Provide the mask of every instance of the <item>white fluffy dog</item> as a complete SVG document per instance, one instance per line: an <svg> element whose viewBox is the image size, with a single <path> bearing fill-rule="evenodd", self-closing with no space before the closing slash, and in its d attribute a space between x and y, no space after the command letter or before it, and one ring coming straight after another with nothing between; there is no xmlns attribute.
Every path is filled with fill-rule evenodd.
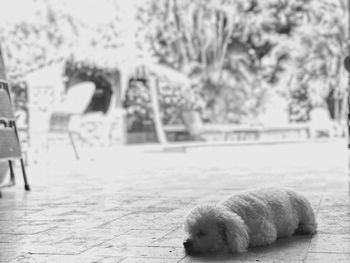
<svg viewBox="0 0 350 263"><path fill-rule="evenodd" d="M244 252L249 247L268 245L274 242L277 238L284 237L291 237L294 233L307 234L315 234L317 227L314 211L306 198L299 194L291 190L275 188L264 188L255 190L241 192L216 205L202 205L195 208L185 217L185 229L188 234L188 237L183 244L187 253L204 252L217 252L219 251L232 253L237 252Z"/></svg>

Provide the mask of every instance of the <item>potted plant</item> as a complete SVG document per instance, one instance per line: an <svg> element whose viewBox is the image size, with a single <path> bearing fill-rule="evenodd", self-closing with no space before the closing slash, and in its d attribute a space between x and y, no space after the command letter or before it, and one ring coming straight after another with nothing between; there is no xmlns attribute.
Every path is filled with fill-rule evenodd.
<svg viewBox="0 0 350 263"><path fill-rule="evenodd" d="M181 115L183 122L191 136L192 136L196 139L198 139L203 130L203 123L200 112L204 107L204 101L201 97L196 87L191 87L186 93L181 100L180 106L182 111Z"/></svg>

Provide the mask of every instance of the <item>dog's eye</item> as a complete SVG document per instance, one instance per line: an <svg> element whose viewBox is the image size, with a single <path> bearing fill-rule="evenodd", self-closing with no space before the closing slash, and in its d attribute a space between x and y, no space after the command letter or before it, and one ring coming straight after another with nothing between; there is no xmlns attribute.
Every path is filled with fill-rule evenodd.
<svg viewBox="0 0 350 263"><path fill-rule="evenodd" d="M198 231L200 232L196 232L198 233L196 234L198 238L200 238L206 235L205 234L205 233L201 231Z"/></svg>

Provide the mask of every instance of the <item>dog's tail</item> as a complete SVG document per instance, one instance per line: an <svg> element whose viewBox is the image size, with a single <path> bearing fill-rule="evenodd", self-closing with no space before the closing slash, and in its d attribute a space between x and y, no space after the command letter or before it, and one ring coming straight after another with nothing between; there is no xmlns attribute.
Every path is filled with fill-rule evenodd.
<svg viewBox="0 0 350 263"><path fill-rule="evenodd" d="M297 193L294 194L296 194L298 198L297 197L296 203L298 204L296 209L298 210L299 218L299 225L297 231L296 229L296 233L301 234L312 234L310 235L316 234L317 230L317 225L315 212L310 203L305 197Z"/></svg>

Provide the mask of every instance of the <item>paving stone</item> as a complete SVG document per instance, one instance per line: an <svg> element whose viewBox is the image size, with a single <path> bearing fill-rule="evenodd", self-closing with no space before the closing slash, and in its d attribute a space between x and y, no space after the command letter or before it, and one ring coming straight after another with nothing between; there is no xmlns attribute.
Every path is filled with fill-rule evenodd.
<svg viewBox="0 0 350 263"><path fill-rule="evenodd" d="M286 259L281 260L267 259L250 259L252 260L247 259L244 255L232 255L230 256L216 256L197 257L199 258L193 257L187 257L180 261L182 263L202 263L207 262L214 263L212 262L219 263L258 263L285 263L283 262L290 263L303 263L303 261L298 261Z"/></svg>
<svg viewBox="0 0 350 263"><path fill-rule="evenodd" d="M309 250L311 252L319 252L326 253L324 252L337 253L350 253L350 235L335 235L317 234L312 240Z"/></svg>
<svg viewBox="0 0 350 263"><path fill-rule="evenodd" d="M172 238L184 238L185 234L184 227L182 226L180 227L179 227L173 230L166 235L167 237Z"/></svg>
<svg viewBox="0 0 350 263"><path fill-rule="evenodd" d="M48 244L36 243L28 244L30 243L22 245L21 244L21 248L24 253L33 254L39 254L60 255L77 255L85 251L89 248L91 247L88 246L80 246L75 244L71 244L63 243L58 246L53 244Z"/></svg>
<svg viewBox="0 0 350 263"><path fill-rule="evenodd" d="M146 247L128 247L123 251L123 255L127 256L128 257L134 257L159 258L180 259L184 257L185 257L185 252L183 248L173 247L156 247L148 246Z"/></svg>
<svg viewBox="0 0 350 263"><path fill-rule="evenodd" d="M21 183L15 187L3 190L3 197L0 201L0 263L63 262L96 262L101 263L124 262L279 262L295 263L308 262L349 262L350 214L349 180L347 163L349 155L346 151L344 142L329 142L266 146L236 147L221 147L193 149L177 154L160 152L152 153L129 152L125 153L117 149L106 150L109 155L101 154L97 155L94 162L87 160L76 161L57 156L47 163L28 167L28 174L32 188L31 192L24 192ZM319 228L318 234L314 238L300 236L289 239L282 239L268 247L251 249L246 253L235 255L206 255L202 257L186 257L182 244L185 234L183 228L184 216L196 205L204 203L216 203L241 190L264 186L278 186L289 187L304 194L317 212Z"/></svg>
<svg viewBox="0 0 350 263"><path fill-rule="evenodd" d="M350 235L350 224L346 223L343 223L338 220L329 220L319 219L318 222L318 233L323 234L330 234L339 235L346 234Z"/></svg>
<svg viewBox="0 0 350 263"><path fill-rule="evenodd" d="M328 206L321 206L318 211L317 215L318 221L318 232L321 234L337 234L341 235L345 233L350 235L350 209L346 203L341 204L336 204L332 206L326 205Z"/></svg>
<svg viewBox="0 0 350 263"><path fill-rule="evenodd" d="M152 246L169 247L183 247L183 244L185 235L185 231L184 231L182 226L177 228L176 228L169 232L165 235L158 239L153 241L151 244Z"/></svg>
<svg viewBox="0 0 350 263"><path fill-rule="evenodd" d="M192 263L211 262L220 262L227 263L236 262L240 263L245 262L246 256L244 253L240 253L242 254L228 255L213 255L193 256L187 256L180 261L182 263Z"/></svg>
<svg viewBox="0 0 350 263"><path fill-rule="evenodd" d="M282 261L287 259L291 261L303 261L307 255L310 242L311 242L311 238L306 236L294 236L296 237L281 239L277 240L276 242L269 246L260 248L249 249L247 254L245 260L251 261L258 260L262 261L265 260L269 260Z"/></svg>
<svg viewBox="0 0 350 263"><path fill-rule="evenodd" d="M26 254L15 258L10 261L7 262L10 263L61 263L91 263L100 262L101 257L99 256L91 256L87 257L80 255L44 255L40 254L36 255L30 254Z"/></svg>
<svg viewBox="0 0 350 263"><path fill-rule="evenodd" d="M128 232L110 240L109 241L104 243L103 246L106 246L111 248L115 247L134 246L147 246L161 237L165 235L169 231L165 230L152 230L146 229L148 230L134 230L128 231Z"/></svg>
<svg viewBox="0 0 350 263"><path fill-rule="evenodd" d="M120 261L122 263L175 263L179 262L179 259L165 258L148 258L132 257L128 257Z"/></svg>
<svg viewBox="0 0 350 263"><path fill-rule="evenodd" d="M17 262L17 261L12 261L14 260L14 258L18 257L21 253L17 253L13 251L2 251L0 257L0 262L4 263L11 262L11 261L13 262Z"/></svg>
<svg viewBox="0 0 350 263"><path fill-rule="evenodd" d="M21 221L15 220L17 221L0 221L0 234L37 234L43 232L52 228L58 225L58 222L52 221Z"/></svg>
<svg viewBox="0 0 350 263"><path fill-rule="evenodd" d="M164 219L160 219L161 215L162 216L167 214L164 212L136 212L138 213L133 213L117 219L113 221L107 223L101 226L103 228L115 228L123 226L132 229L165 229L165 227L166 223L164 223Z"/></svg>
<svg viewBox="0 0 350 263"><path fill-rule="evenodd" d="M0 243L9 243L20 242L22 240L26 240L27 238L27 236L23 235L4 234L0 234Z"/></svg>
<svg viewBox="0 0 350 263"><path fill-rule="evenodd" d="M172 237L164 236L164 237L157 240L151 243L152 246L169 247L183 247L184 238L182 237Z"/></svg>
<svg viewBox="0 0 350 263"><path fill-rule="evenodd" d="M94 247L90 249L83 252L83 254L89 256L89 255L94 256L106 257L115 258L124 258L128 256L125 253L127 247L123 246L116 246L114 247L111 245L100 244L100 245Z"/></svg>
<svg viewBox="0 0 350 263"><path fill-rule="evenodd" d="M104 257L95 262L96 263L118 263L122 261L123 261L124 257Z"/></svg>
<svg viewBox="0 0 350 263"><path fill-rule="evenodd" d="M309 263L330 262L335 263L346 263L350 262L350 254L330 253L312 253L310 252L307 257L306 261L304 262Z"/></svg>

